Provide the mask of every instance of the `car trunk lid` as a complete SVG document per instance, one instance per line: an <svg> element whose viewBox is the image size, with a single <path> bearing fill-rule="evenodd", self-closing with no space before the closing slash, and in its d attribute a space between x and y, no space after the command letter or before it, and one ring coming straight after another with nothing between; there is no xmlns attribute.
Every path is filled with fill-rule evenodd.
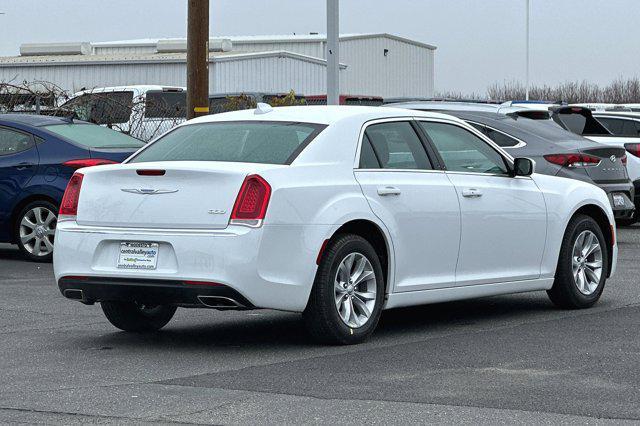
<svg viewBox="0 0 640 426"><path fill-rule="evenodd" d="M150 162L98 167L86 170L78 207L77 222L81 225L96 226L145 228L196 229L221 229L227 227L236 197L246 176L268 168L283 167L278 166L250 163L194 162Z"/></svg>

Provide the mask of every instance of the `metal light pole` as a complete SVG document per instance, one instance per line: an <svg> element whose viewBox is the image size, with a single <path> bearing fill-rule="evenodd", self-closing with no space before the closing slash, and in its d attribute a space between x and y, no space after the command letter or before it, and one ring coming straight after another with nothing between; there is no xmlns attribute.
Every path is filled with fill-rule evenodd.
<svg viewBox="0 0 640 426"><path fill-rule="evenodd" d="M530 80L530 0L526 0L526 100L529 100Z"/></svg>
<svg viewBox="0 0 640 426"><path fill-rule="evenodd" d="M327 0L326 12L327 16L327 105L339 105L339 0Z"/></svg>
<svg viewBox="0 0 640 426"><path fill-rule="evenodd" d="M208 46L209 40L209 0L188 0L187 50L187 118L190 119L201 115L205 115L209 113L208 100L208 78L209 50Z"/></svg>

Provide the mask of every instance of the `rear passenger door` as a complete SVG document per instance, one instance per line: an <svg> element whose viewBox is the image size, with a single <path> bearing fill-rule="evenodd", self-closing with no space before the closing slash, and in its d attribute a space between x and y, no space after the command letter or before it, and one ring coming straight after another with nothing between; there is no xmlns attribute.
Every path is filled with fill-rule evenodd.
<svg viewBox="0 0 640 426"><path fill-rule="evenodd" d="M543 195L531 177L512 177L509 172L509 166L502 154L486 141L457 123L441 121L419 121L420 125L434 146L446 168L446 174L455 187L461 208L462 226L460 251L456 273L457 286L526 280L538 278L545 244L547 215Z"/></svg>
<svg viewBox="0 0 640 426"><path fill-rule="evenodd" d="M385 225L391 235L395 262L395 282L392 292L412 291L455 286L455 271L458 254L460 235L460 210L456 192L453 185L435 161L435 153L428 154L427 145L419 138L417 125L410 119L369 121L362 132L359 164L355 170L355 175L373 211Z"/></svg>

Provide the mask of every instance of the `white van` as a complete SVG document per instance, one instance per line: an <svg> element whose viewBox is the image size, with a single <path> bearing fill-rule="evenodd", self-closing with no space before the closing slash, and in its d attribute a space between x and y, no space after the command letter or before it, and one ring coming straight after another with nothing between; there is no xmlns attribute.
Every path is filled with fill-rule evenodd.
<svg viewBox="0 0 640 426"><path fill-rule="evenodd" d="M60 109L73 111L76 117L80 119L109 127L141 140L147 142L167 131L186 120L186 88L155 85L134 85L130 86L104 87L85 90L75 93L67 102L62 105Z"/></svg>

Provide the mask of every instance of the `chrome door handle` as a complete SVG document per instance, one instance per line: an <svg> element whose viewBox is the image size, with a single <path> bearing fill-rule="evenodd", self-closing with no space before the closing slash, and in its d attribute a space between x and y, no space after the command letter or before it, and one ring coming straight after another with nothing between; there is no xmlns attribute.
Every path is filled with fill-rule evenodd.
<svg viewBox="0 0 640 426"><path fill-rule="evenodd" d="M471 189L464 189L462 192L463 197L470 198L478 198L482 196L483 195L482 191L479 190L474 188L469 188Z"/></svg>
<svg viewBox="0 0 640 426"><path fill-rule="evenodd" d="M378 187L377 189L377 193L379 196L400 195L401 193L400 189L397 188L392 186L386 186L382 187Z"/></svg>

